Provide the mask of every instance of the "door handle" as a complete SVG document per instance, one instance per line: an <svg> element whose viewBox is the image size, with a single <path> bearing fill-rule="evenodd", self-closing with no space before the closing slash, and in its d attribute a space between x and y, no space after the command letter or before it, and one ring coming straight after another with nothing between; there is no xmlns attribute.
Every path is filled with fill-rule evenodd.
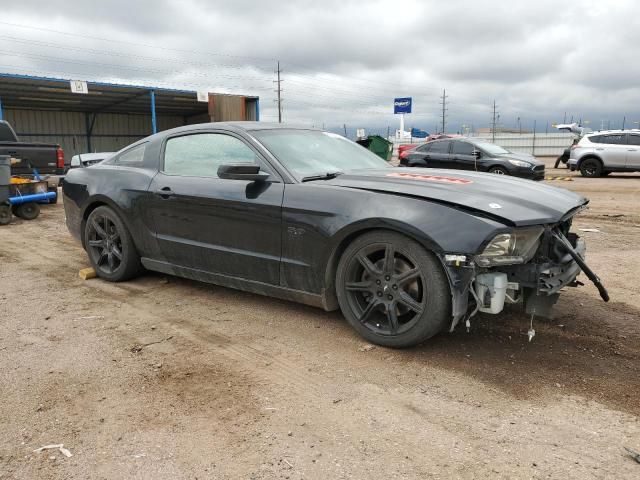
<svg viewBox="0 0 640 480"><path fill-rule="evenodd" d="M174 193L171 189L170 187L164 187L160 189L155 191L155 194L160 196L162 198L167 199L173 195Z"/></svg>

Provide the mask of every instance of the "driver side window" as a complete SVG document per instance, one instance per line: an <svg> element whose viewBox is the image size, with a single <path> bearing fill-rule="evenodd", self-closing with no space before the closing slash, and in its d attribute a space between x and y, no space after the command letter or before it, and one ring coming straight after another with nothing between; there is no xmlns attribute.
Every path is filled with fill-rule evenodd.
<svg viewBox="0 0 640 480"><path fill-rule="evenodd" d="M164 155L164 173L172 175L208 177L217 177L217 171L220 165L235 163L257 163L256 153L238 138L226 134L216 133L200 133L170 138L166 144Z"/></svg>

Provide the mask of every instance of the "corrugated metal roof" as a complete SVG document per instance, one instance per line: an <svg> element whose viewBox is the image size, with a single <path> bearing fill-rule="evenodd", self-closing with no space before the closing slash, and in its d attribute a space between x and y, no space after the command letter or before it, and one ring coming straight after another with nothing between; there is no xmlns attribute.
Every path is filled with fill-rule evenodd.
<svg viewBox="0 0 640 480"><path fill-rule="evenodd" d="M156 111L158 115L172 115L189 116L207 112L208 107L206 102L198 102L196 92L192 91L148 86L116 84L111 83L88 81L88 94L71 93L70 79L66 79L13 74L0 73L0 96L4 108L13 108L47 110L58 110L82 112L135 113L150 113L150 91L154 91L156 98Z"/></svg>

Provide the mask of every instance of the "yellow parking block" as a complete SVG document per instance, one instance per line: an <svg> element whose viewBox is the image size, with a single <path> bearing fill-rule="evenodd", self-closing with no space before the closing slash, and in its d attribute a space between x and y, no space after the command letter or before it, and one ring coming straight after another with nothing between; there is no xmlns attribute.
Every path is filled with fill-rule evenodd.
<svg viewBox="0 0 640 480"><path fill-rule="evenodd" d="M544 180L555 181L573 181L573 179L572 177L562 176L549 176L544 178L546 179Z"/></svg>
<svg viewBox="0 0 640 480"><path fill-rule="evenodd" d="M82 269L79 271L79 275L81 279L86 280L94 278L97 276L95 270L92 268L84 268L86 269Z"/></svg>

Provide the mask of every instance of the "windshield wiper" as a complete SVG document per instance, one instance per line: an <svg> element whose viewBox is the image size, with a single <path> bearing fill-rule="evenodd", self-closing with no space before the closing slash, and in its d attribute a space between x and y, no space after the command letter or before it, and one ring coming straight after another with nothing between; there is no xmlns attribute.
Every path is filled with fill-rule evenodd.
<svg viewBox="0 0 640 480"><path fill-rule="evenodd" d="M341 171L336 171L332 172L327 172L327 173L308 176L303 177L300 182L305 182L309 181L320 180L332 179L344 173Z"/></svg>

